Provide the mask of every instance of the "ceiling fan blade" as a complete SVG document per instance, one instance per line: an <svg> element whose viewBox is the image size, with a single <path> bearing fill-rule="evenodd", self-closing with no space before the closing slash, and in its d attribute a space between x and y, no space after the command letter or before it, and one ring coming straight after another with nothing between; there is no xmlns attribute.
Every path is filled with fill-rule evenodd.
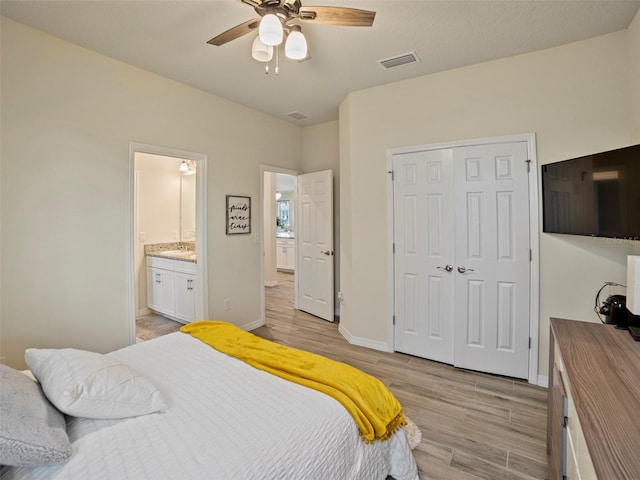
<svg viewBox="0 0 640 480"><path fill-rule="evenodd" d="M229 42L249 33L258 27L259 23L259 19L252 19L236 26L218 35L207 42L209 44L219 46Z"/></svg>
<svg viewBox="0 0 640 480"><path fill-rule="evenodd" d="M327 24L339 26L372 26L376 12L344 7L316 6L300 7L299 16L300 20L309 21L316 23Z"/></svg>
<svg viewBox="0 0 640 480"><path fill-rule="evenodd" d="M251 0L237 0L240 1L242 3L246 4L254 8L259 7L261 3L261 1L255 2L257 1Z"/></svg>

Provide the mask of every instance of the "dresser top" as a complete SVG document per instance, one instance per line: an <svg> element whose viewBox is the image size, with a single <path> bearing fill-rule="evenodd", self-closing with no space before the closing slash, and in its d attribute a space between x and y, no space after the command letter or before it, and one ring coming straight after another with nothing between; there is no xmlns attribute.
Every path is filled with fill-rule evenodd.
<svg viewBox="0 0 640 480"><path fill-rule="evenodd" d="M640 479L640 342L635 342L626 330L619 330L610 325L551 318L551 327L566 369L565 381L571 393L594 467L599 479Z"/></svg>

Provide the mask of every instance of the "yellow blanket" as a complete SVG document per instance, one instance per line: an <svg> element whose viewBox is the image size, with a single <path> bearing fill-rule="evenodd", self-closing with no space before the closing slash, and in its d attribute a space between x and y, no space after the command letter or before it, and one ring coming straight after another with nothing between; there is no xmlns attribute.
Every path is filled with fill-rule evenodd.
<svg viewBox="0 0 640 480"><path fill-rule="evenodd" d="M398 429L406 424L400 404L391 392L377 379L351 366L308 352L277 344L254 335L226 322L212 321L201 321L188 324L181 328L181 332L188 333L221 352L236 357L257 368L298 384L320 391L332 397L341 403L351 415L359 428L361 438L368 443L377 440L386 440Z"/></svg>

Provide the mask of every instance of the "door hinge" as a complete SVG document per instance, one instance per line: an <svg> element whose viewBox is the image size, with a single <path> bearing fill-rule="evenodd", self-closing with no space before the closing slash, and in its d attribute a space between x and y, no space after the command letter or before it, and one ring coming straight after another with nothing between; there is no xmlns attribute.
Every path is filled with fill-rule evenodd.
<svg viewBox="0 0 640 480"><path fill-rule="evenodd" d="M532 249L529 249L530 256L529 254L530 259L529 257L530 263L532 260Z"/></svg>
<svg viewBox="0 0 640 480"><path fill-rule="evenodd" d="M563 418L562 424L561 424L563 428L567 428L568 426L568 418L569 417L565 416Z"/></svg>
<svg viewBox="0 0 640 480"><path fill-rule="evenodd" d="M392 253L395 254L396 250L396 246L394 242L392 245Z"/></svg>
<svg viewBox="0 0 640 480"><path fill-rule="evenodd" d="M391 181L394 181L395 177L394 175L394 171L392 170L388 171L387 173L391 175Z"/></svg>
<svg viewBox="0 0 640 480"><path fill-rule="evenodd" d="M533 338L529 337L528 342L528 348L531 349L532 339Z"/></svg>
<svg viewBox="0 0 640 480"><path fill-rule="evenodd" d="M394 326L396 323L396 317L394 314L392 318L393 324Z"/></svg>
<svg viewBox="0 0 640 480"><path fill-rule="evenodd" d="M526 160L527 168L527 173L530 173L531 167L531 162L533 162L529 159Z"/></svg>

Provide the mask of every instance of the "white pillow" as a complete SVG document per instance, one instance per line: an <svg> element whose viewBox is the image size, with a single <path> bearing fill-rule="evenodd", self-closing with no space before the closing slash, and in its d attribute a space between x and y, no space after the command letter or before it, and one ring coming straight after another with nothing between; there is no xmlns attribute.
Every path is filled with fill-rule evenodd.
<svg viewBox="0 0 640 480"><path fill-rule="evenodd" d="M126 365L107 355L75 349L32 349L26 349L25 359L29 368L38 380L48 400L61 411L72 416L99 419L114 419L142 415L166 409L166 405L158 389L145 379L136 374Z"/></svg>

